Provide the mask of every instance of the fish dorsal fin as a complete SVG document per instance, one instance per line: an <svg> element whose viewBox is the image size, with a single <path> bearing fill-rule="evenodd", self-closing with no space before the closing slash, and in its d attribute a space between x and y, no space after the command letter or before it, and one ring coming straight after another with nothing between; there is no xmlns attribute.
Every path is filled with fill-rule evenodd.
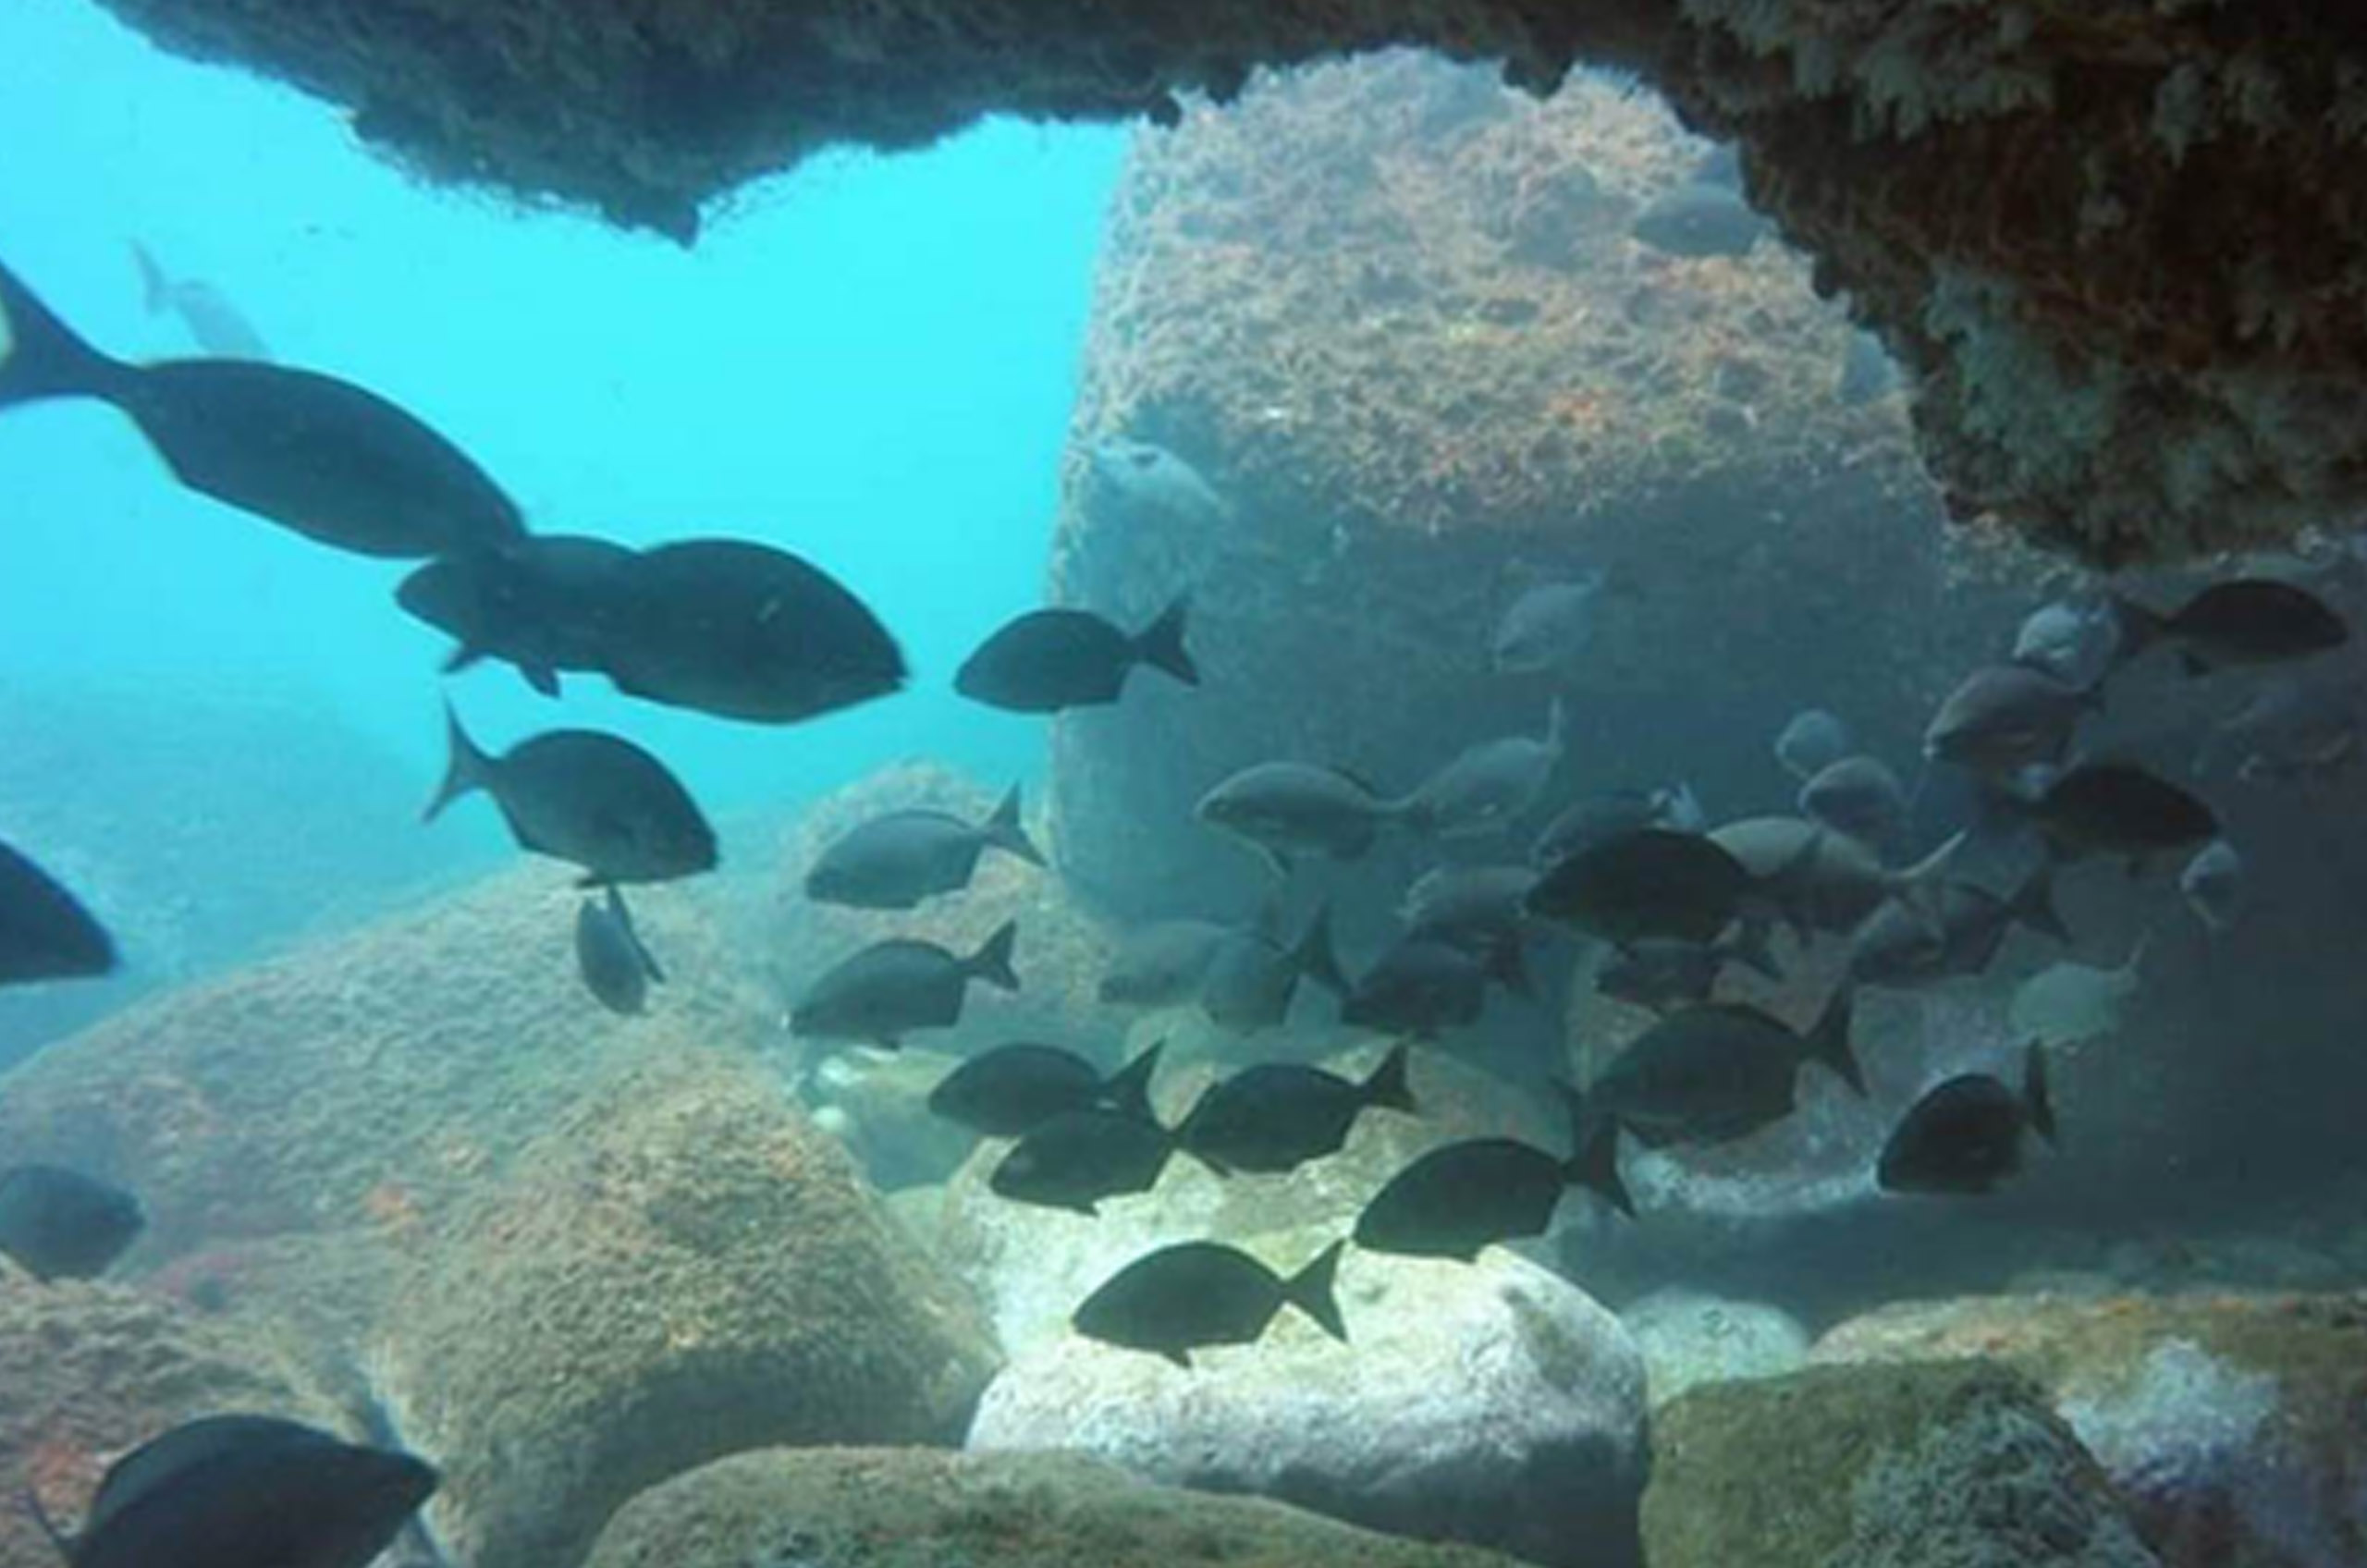
<svg viewBox="0 0 2367 1568"><path fill-rule="evenodd" d="M100 1532L110 1520L197 1468L230 1453L252 1452L283 1444L334 1443L337 1439L324 1432L284 1418L254 1415L228 1415L202 1418L165 1432L119 1459L108 1470L88 1509L81 1537L87 1541Z"/></svg>

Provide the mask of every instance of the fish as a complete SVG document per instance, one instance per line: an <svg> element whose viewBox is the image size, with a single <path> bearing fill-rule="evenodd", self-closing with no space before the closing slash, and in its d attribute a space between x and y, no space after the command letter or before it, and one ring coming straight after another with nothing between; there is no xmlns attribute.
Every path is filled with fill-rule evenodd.
<svg viewBox="0 0 2367 1568"><path fill-rule="evenodd" d="M479 790L491 796L521 848L582 866L583 885L662 882L706 872L718 864L714 830L682 786L656 757L628 741L598 731L566 729L539 733L496 758L475 746L448 701L445 705L448 753L448 772L423 816L432 822L452 802Z"/></svg>
<svg viewBox="0 0 2367 1568"><path fill-rule="evenodd" d="M2215 934L2230 928L2241 901L2243 865L2240 854L2224 839L2214 839L2198 851L2181 874L2178 885L2184 900L2208 931Z"/></svg>
<svg viewBox="0 0 2367 1568"><path fill-rule="evenodd" d="M1446 764L1414 792L1399 814L1407 827L1417 833L1442 839L1472 837L1506 829L1534 804L1564 755L1565 741L1564 705L1557 699L1551 706L1543 737L1509 736L1474 745Z"/></svg>
<svg viewBox="0 0 2367 1568"><path fill-rule="evenodd" d="M114 1463L94 1493L80 1534L69 1538L28 1493L28 1508L70 1568L245 1568L268 1562L277 1568L364 1568L379 1557L436 1490L440 1478L432 1465L408 1452L345 1442L332 1434L277 1417L239 1414L206 1416L167 1430Z"/></svg>
<svg viewBox="0 0 2367 1568"><path fill-rule="evenodd" d="M1071 1051L1042 1044L1020 1042L1002 1045L962 1062L936 1085L926 1102L932 1114L989 1137L1018 1138L1061 1115L1100 1109L1151 1121L1149 1089L1164 1043L1151 1045L1118 1072L1107 1078L1091 1062Z"/></svg>
<svg viewBox="0 0 2367 1568"><path fill-rule="evenodd" d="M119 1186L67 1168L45 1164L22 1164L0 1172L0 1251L41 1280L95 1278L106 1272L138 1240L147 1224L143 1207L134 1194Z"/></svg>
<svg viewBox="0 0 2367 1568"><path fill-rule="evenodd" d="M898 810L866 821L826 847L803 879L805 895L814 901L868 909L899 910L914 908L928 898L966 888L983 851L990 847L1040 868L1047 863L1023 827L1021 790L1015 784L986 819L974 824L944 812L923 809Z"/></svg>
<svg viewBox="0 0 2367 1568"><path fill-rule="evenodd" d="M1063 1112L1028 1130L988 1174L989 1191L1010 1201L1095 1217L1102 1200L1150 1192L1181 1145L1175 1132L1134 1110L1097 1108Z"/></svg>
<svg viewBox="0 0 2367 1568"><path fill-rule="evenodd" d="M1518 1140L1490 1137L1450 1143L1429 1151L1395 1173L1360 1212L1352 1234L1357 1247L1379 1253L1472 1262L1486 1246L1546 1231L1565 1188L1587 1186L1625 1214L1634 1208L1615 1167L1615 1141L1606 1128L1566 1161Z"/></svg>
<svg viewBox="0 0 2367 1568"><path fill-rule="evenodd" d="M330 546L375 557L407 558L461 553L516 539L526 532L519 508L472 459L416 417L360 386L314 373L225 358L133 365L106 357L73 333L11 272L0 265L0 410L47 399L91 398L112 405L133 422L183 486Z"/></svg>
<svg viewBox="0 0 2367 1568"><path fill-rule="evenodd" d="M2102 687L2077 688L2044 671L2018 665L1988 666L1966 678L1943 703L1925 732L1925 755L1988 778L2010 778L2035 765L2054 763L2063 755L2080 719L2103 707Z"/></svg>
<svg viewBox="0 0 2367 1568"><path fill-rule="evenodd" d="M1448 1029L1477 1023L1484 1008L1486 986L1492 981L1516 996L1533 999L1535 994L1516 942L1479 951L1423 937L1405 937L1395 942L1361 975L1343 1000L1339 1015L1343 1024L1431 1040Z"/></svg>
<svg viewBox="0 0 2367 1568"><path fill-rule="evenodd" d="M1191 1353L1209 1346L1251 1343L1260 1339L1286 1304L1313 1320L1333 1339L1345 1342L1349 1337L1334 1292L1335 1272L1345 1243L1335 1241L1304 1268L1285 1280L1250 1256L1220 1243L1192 1242L1165 1246L1134 1260L1092 1292L1072 1317L1075 1331L1089 1340L1159 1355L1187 1371L1192 1368Z"/></svg>
<svg viewBox="0 0 2367 1568"><path fill-rule="evenodd" d="M1605 574L1598 570L1575 580L1537 583L1519 594L1500 616L1490 644L1490 668L1499 674L1548 674L1571 671L1582 660L1593 643L1596 603L1606 582Z"/></svg>
<svg viewBox="0 0 2367 1568"><path fill-rule="evenodd" d="M1384 826L1404 816L1405 804L1382 800L1363 782L1342 770L1281 760L1254 766L1234 773L1208 790L1195 806L1195 817L1241 840L1257 851L1278 874L1287 874L1294 856L1317 854L1341 860L1360 859L1376 842Z"/></svg>
<svg viewBox="0 0 2367 1568"><path fill-rule="evenodd" d="M1710 1146L1736 1141L1783 1120L1795 1109L1797 1071L1806 1060L1818 1060L1861 1097L1867 1090L1850 1039L1855 997L1846 986L1834 990L1812 1029L1804 1036L1772 1015L1745 1003L1705 1003L1672 1011L1627 1046L1585 1091L1577 1115L1582 1129L1613 1125L1654 1147L1681 1145Z"/></svg>
<svg viewBox="0 0 2367 1568"><path fill-rule="evenodd" d="M2152 855L2196 847L2218 836L2219 820L2208 803L2178 786L2134 765L2107 762L2079 766L2053 778L2033 801L2010 794L1993 794L1983 804L2010 817L2017 815L2037 827L2056 857L2069 860L2092 854L2123 857L2138 871Z"/></svg>
<svg viewBox="0 0 2367 1568"><path fill-rule="evenodd" d="M407 614L451 637L456 644L442 668L453 673L489 658L513 665L531 688L546 696L559 695L561 672L601 672L635 554L622 545L586 536L536 535L471 552L437 557L414 570L397 588L396 602Z"/></svg>
<svg viewBox="0 0 2367 1568"><path fill-rule="evenodd" d="M1930 861L1896 872L1884 866L1870 849L1854 838L1801 817L1772 815L1741 819L1711 830L1709 839L1732 855L1749 876L1749 889L1742 903L1752 920L1781 916L1799 934L1850 932L1887 898L1912 894L1935 876L1938 863Z"/></svg>
<svg viewBox="0 0 2367 1568"><path fill-rule="evenodd" d="M2140 938L2124 963L2110 969L2062 961L2025 979L2014 991L2007 1012L2014 1034L2053 1047L2068 1047L2111 1036L2118 1032L2127 1004L2140 986L2140 969L2150 941Z"/></svg>
<svg viewBox="0 0 2367 1568"><path fill-rule="evenodd" d="M34 862L5 841L0 841L0 986L101 976L113 973L119 963L116 943L104 925L71 893Z"/></svg>
<svg viewBox="0 0 2367 1568"><path fill-rule="evenodd" d="M1661 827L1682 833L1698 833L1706 827L1706 817L1688 783L1648 789L1619 789L1579 799L1558 814L1540 833L1531 851L1532 863L1547 869L1594 845L1648 827Z"/></svg>
<svg viewBox="0 0 2367 1568"><path fill-rule="evenodd" d="M130 248L142 282L144 308L151 316L171 312L178 317L200 349L216 359L268 362L274 358L261 335L218 288L199 278L171 278L143 244L134 240Z"/></svg>
<svg viewBox="0 0 2367 1568"><path fill-rule="evenodd" d="M1695 181L1665 192L1647 205L1631 225L1630 233L1636 240L1654 250L1685 258L1732 258L1747 255L1770 230L1770 224L1734 190L1724 186Z"/></svg>
<svg viewBox="0 0 2367 1568"><path fill-rule="evenodd" d="M588 990L607 1011L629 1017L644 1011L647 985L667 983L666 974L639 937L619 887L608 885L604 902L586 900L579 905L575 928L575 948L580 975Z"/></svg>
<svg viewBox="0 0 2367 1568"><path fill-rule="evenodd" d="M1408 1082L1408 1047L1396 1043L1367 1079L1357 1083L1318 1069L1293 1063L1267 1063L1250 1067L1208 1087L1177 1130L1182 1145L1213 1170L1280 1174L1340 1151L1358 1117L1368 1109L1388 1109L1412 1116L1419 1113Z"/></svg>
<svg viewBox="0 0 2367 1568"><path fill-rule="evenodd" d="M1950 1078L1926 1093L1910 1108L1887 1140L1877 1160L1876 1183L1884 1192L1934 1195L1977 1195L1990 1193L2020 1170L2026 1137L2033 1133L2050 1144L2056 1141L2056 1125L2049 1087L2044 1047L2035 1042L2026 1048L2023 1087L2017 1091L1989 1074L1967 1074Z"/></svg>
<svg viewBox="0 0 2367 1568"><path fill-rule="evenodd" d="M1620 947L1655 937L1706 944L1715 940L1741 911L1752 881L1741 861L1707 837L1648 827L1598 843L1558 864L1545 874L1527 896L1525 906L1532 916L1571 927Z"/></svg>
<svg viewBox="0 0 2367 1568"><path fill-rule="evenodd" d="M1855 746L1846 723L1826 709L1810 707L1795 713L1780 730L1772 745L1775 757L1784 770L1802 782L1852 753Z"/></svg>
<svg viewBox="0 0 2367 1568"><path fill-rule="evenodd" d="M754 541L709 538L677 541L638 552L624 574L610 633L604 641L602 670L620 692L646 701L751 723L792 724L861 704L900 691L908 675L901 649L872 610L846 586L795 555Z"/></svg>
<svg viewBox="0 0 2367 1568"><path fill-rule="evenodd" d="M1180 594L1142 631L1130 635L1096 613L1070 608L1041 609L1024 614L998 630L965 660L955 678L956 692L975 702L1012 712L1048 713L1117 703L1134 668L1153 668L1186 687L1198 687L1201 678L1184 643L1190 597Z"/></svg>
<svg viewBox="0 0 2367 1568"><path fill-rule="evenodd" d="M2349 626L2342 615L2305 587L2274 578L2239 578L2207 586L2174 612L2161 613L2122 594L2108 597L2120 636L2119 660L2127 663L2157 643L2176 646L2185 673L2195 678L2224 667L2276 664L2306 658L2343 645L2349 640Z"/></svg>
<svg viewBox="0 0 2367 1568"><path fill-rule="evenodd" d="M1098 998L1103 1004L1134 1007L1179 1006L1198 998L1207 974L1219 948L1235 934L1235 928L1217 922L1179 918L1135 928L1122 937L1098 986Z"/></svg>
<svg viewBox="0 0 2367 1568"><path fill-rule="evenodd" d="M2002 896L1969 881L1942 879L1919 909L1898 898L1884 901L1851 936L1847 972L1853 984L1903 989L1986 972L2012 925L2018 925L2067 944L2072 939L2053 901L2053 874L2042 865L2022 880L2010 896Z"/></svg>
<svg viewBox="0 0 2367 1568"><path fill-rule="evenodd" d="M2119 621L2107 606L2089 606L2057 600L2041 606L2021 622L2009 659L2014 663L2034 668L2075 688L2086 689L2101 681L2113 667L2120 640Z"/></svg>
<svg viewBox="0 0 2367 1568"><path fill-rule="evenodd" d="M1845 757L1822 768L1802 784L1796 802L1802 815L1865 843L1880 843L1895 836L1905 825L1910 805L1906 791L1895 772L1878 759L1862 753Z"/></svg>
<svg viewBox="0 0 2367 1568"><path fill-rule="evenodd" d="M1745 925L1717 942L1705 944L1650 937L1611 951L1595 973L1594 986L1602 995L1658 1012L1710 1000L1717 980L1729 963L1739 962L1772 981L1783 978L1767 946L1765 926Z"/></svg>
<svg viewBox="0 0 2367 1568"><path fill-rule="evenodd" d="M2232 760L2237 778L2247 783L2282 783L2334 778L2348 769L2361 753L2361 705L2356 689L2349 681L2311 680L2287 674L2265 684L2233 717L2214 727L2196 754L2192 768L2199 776Z"/></svg>
<svg viewBox="0 0 2367 1568"><path fill-rule="evenodd" d="M1152 520L1190 528L1204 528L1221 523L1233 516L1234 508L1187 460L1156 444L1115 435L1092 444L1086 454L1090 472L1106 490L1118 496L1126 507Z"/></svg>
<svg viewBox="0 0 2367 1568"><path fill-rule="evenodd" d="M1842 357L1842 368L1834 392L1843 407L1859 407L1888 395L1899 381L1898 367L1880 336L1869 330L1852 329Z"/></svg>
<svg viewBox="0 0 2367 1568"><path fill-rule="evenodd" d="M1311 980L1343 998L1351 988L1333 951L1329 908L1318 907L1295 942L1286 947L1255 927L1233 931L1213 950L1201 986L1200 1003L1205 1015L1220 1027L1234 1035L1247 1035L1283 1025L1302 978Z"/></svg>
<svg viewBox="0 0 2367 1568"><path fill-rule="evenodd" d="M975 981L1015 994L1022 986L1012 962L1017 937L1016 921L1005 921L968 957L958 956L936 944L918 939L891 938L865 947L835 965L811 984L791 1012L791 1031L799 1036L867 1042L893 1051L905 1036L920 1030L951 1027L960 1021L969 984Z"/></svg>
<svg viewBox="0 0 2367 1568"><path fill-rule="evenodd" d="M1407 937L1434 940L1473 951L1487 952L1521 944L1527 925L1526 898L1540 877L1533 866L1516 864L1435 866L1411 885L1398 913Z"/></svg>

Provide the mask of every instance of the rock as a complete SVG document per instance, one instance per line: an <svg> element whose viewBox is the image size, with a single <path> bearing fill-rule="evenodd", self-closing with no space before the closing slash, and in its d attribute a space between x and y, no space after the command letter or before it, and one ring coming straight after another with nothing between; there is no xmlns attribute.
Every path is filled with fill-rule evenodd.
<svg viewBox="0 0 2367 1568"><path fill-rule="evenodd" d="M1350 1252L1341 1266L1340 1297L1351 1341L1344 1346L1290 1312L1257 1344L1197 1354L1195 1370L1069 1335L1019 1354L986 1391L969 1437L974 1452L1070 1448L1097 1454L1148 1479L1211 1490L1253 1492L1394 1535L1469 1542L1549 1564L1613 1564L1631 1560L1635 1501L1643 1480L1644 1367L1639 1353L1614 1317L1575 1286L1502 1250L1490 1250L1477 1266ZM1322 1239L1297 1234L1259 1248L1275 1268L1299 1267Z"/></svg>
<svg viewBox="0 0 2367 1568"><path fill-rule="evenodd" d="M1642 1509L1646 1554L1653 1568L2156 1568L2098 1467L2030 1383L1981 1362L1948 1362L1911 1367L1816 1367L1772 1378L1699 1387L1654 1414L1653 1476Z"/></svg>
<svg viewBox="0 0 2367 1568"><path fill-rule="evenodd" d="M1796 1319L1777 1307L1762 1304L1727 1300L1667 1289L1628 1306L1619 1315L1645 1359L1650 1404L1656 1410L1697 1385L1780 1376L1806 1363L1810 1336Z"/></svg>
<svg viewBox="0 0 2367 1568"><path fill-rule="evenodd" d="M1208 1568L1490 1568L1507 1560L1470 1549L1394 1541L1261 1501L1218 1497L1147 1485L1109 1465L1066 1454L943 1454L917 1450L834 1450L754 1452L726 1459L645 1492L617 1513L584 1568L1171 1568L1186 1562Z"/></svg>
<svg viewBox="0 0 2367 1568"><path fill-rule="evenodd" d="M1838 1326L1815 1346L1814 1359L1824 1364L1892 1364L1976 1354L2002 1361L2033 1378L2130 1500L2137 1521L2166 1568L2329 1568L2367 1560L2367 1503L2356 1483L2367 1465L2367 1431L2358 1414L2367 1397L2367 1295L1996 1297L1891 1307Z"/></svg>
<svg viewBox="0 0 2367 1568"><path fill-rule="evenodd" d="M205 1322L166 1302L116 1285L68 1281L43 1286L0 1262L0 1485L11 1499L32 1494L66 1528L73 1528L109 1463L167 1427L202 1415L234 1411L280 1415L335 1428L346 1425L343 1416L273 1341ZM0 1508L0 1568L55 1568L58 1554L23 1509Z"/></svg>
<svg viewBox="0 0 2367 1568"><path fill-rule="evenodd" d="M803 1097L812 1107L816 1124L845 1144L876 1185L888 1192L942 1182L969 1155L978 1141L973 1133L930 1111L927 1101L936 1085L960 1063L961 1058L913 1046L892 1052L854 1046L824 1056L803 1081Z"/></svg>
<svg viewBox="0 0 2367 1568"><path fill-rule="evenodd" d="M740 1060L686 1050L618 1071L552 1123L398 1297L380 1359L385 1393L403 1430L447 1468L438 1522L472 1568L538 1568L578 1560L612 1511L644 1488L735 1451L771 1444L955 1441L996 1356L969 1296L889 1219L836 1145L813 1129L767 1074Z"/></svg>

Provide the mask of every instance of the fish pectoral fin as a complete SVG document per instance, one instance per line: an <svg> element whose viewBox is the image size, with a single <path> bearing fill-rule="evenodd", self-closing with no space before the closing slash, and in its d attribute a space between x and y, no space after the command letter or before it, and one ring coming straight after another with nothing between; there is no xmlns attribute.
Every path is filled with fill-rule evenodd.
<svg viewBox="0 0 2367 1568"><path fill-rule="evenodd" d="M556 671L548 666L536 664L520 664L518 668L521 676L532 689L545 697L555 699L560 697L560 682Z"/></svg>
<svg viewBox="0 0 2367 1568"><path fill-rule="evenodd" d="M1194 1371L1194 1365L1186 1349L1170 1347L1160 1349L1158 1353L1163 1359L1187 1372Z"/></svg>

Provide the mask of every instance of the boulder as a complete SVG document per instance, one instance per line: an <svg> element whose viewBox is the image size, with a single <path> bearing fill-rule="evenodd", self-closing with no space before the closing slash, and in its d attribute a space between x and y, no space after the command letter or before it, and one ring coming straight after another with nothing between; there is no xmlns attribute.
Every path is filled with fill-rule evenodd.
<svg viewBox="0 0 2367 1568"><path fill-rule="evenodd" d="M1806 1362L1810 1341L1809 1333L1791 1315L1766 1304L1728 1300L1670 1288L1623 1308L1619 1316L1645 1358L1650 1402L1655 1411L1698 1385L1778 1376L1794 1370Z"/></svg>
<svg viewBox="0 0 2367 1568"><path fill-rule="evenodd" d="M1889 1307L1834 1328L1815 1347L1814 1359L1827 1365L1893 1366L1969 1354L1993 1357L2031 1378L2128 1498L2139 1525L2167 1568L2329 1568L2367 1561L2367 1499L2357 1480L2367 1469L2367 1429L2359 1415L2367 1396L2367 1295L1994 1297Z"/></svg>
<svg viewBox="0 0 2367 1568"><path fill-rule="evenodd" d="M1476 1266L1351 1252L1341 1266L1339 1295L1350 1339L1344 1345L1287 1310L1259 1343L1196 1354L1194 1369L1068 1335L1019 1354L986 1391L968 1439L974 1452L1078 1449L1152 1480L1211 1490L1252 1492L1398 1536L1465 1541L1547 1564L1610 1565L1633 1561L1635 1501L1644 1479L1645 1367L1619 1321L1574 1285L1505 1251L1490 1250ZM1323 1239L1301 1233L1257 1247L1277 1269L1297 1268Z"/></svg>
<svg viewBox="0 0 2367 1568"><path fill-rule="evenodd" d="M2030 1383L1977 1360L1909 1366L1811 1368L1777 1378L1698 1387L1654 1415L1653 1474L1642 1510L1645 1552L1653 1568L2157 1568L2102 1472Z"/></svg>
<svg viewBox="0 0 2367 1568"><path fill-rule="evenodd" d="M1184 1562L1225 1568L1505 1568L1506 1559L1471 1549L1395 1541L1262 1501L1220 1497L1148 1485L1102 1463L1066 1454L951 1454L913 1450L832 1449L751 1452L725 1459L644 1492L619 1513L602 1534L584 1568L1171 1568Z"/></svg>
<svg viewBox="0 0 2367 1568"><path fill-rule="evenodd" d="M972 1301L889 1218L836 1144L816 1131L768 1074L741 1059L686 1050L613 1072L547 1127L397 1296L379 1359L384 1391L404 1431L445 1465L448 1484L436 1507L440 1525L472 1568L534 1568L577 1561L613 1511L641 1489L731 1452L773 1444L956 1441L996 1356Z"/></svg>

